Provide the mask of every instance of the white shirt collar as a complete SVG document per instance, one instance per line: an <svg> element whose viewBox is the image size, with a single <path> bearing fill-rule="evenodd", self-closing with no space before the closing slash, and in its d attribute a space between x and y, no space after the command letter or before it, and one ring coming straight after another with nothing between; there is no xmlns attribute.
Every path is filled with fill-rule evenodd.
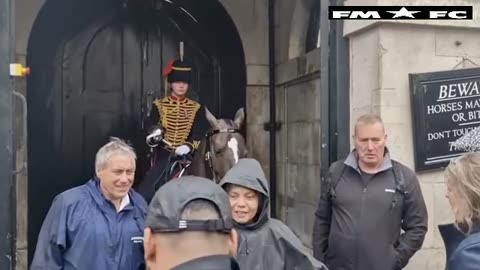
<svg viewBox="0 0 480 270"><path fill-rule="evenodd" d="M129 195L127 194L122 200L120 206L118 210L118 212L122 211L125 207L129 205L130 203Z"/></svg>

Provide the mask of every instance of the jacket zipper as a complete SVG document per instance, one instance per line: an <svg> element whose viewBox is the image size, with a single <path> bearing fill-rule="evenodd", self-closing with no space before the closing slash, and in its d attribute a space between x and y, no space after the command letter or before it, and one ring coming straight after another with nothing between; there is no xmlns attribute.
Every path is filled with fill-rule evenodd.
<svg viewBox="0 0 480 270"><path fill-rule="evenodd" d="M357 246L355 254L355 262L354 266L356 267L358 265L359 249L360 247L359 242L360 242L358 238L360 234L359 235L361 224L360 222L358 227L357 225L356 240L356 246ZM367 190L368 182L366 186L363 186L361 202L361 206L359 219L360 221L363 216L364 208L364 203ZM353 268L352 270L354 270Z"/></svg>

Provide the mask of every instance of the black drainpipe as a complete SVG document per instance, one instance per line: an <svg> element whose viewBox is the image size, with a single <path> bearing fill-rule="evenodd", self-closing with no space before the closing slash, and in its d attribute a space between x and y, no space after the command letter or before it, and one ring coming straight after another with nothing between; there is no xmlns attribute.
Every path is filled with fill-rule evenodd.
<svg viewBox="0 0 480 270"><path fill-rule="evenodd" d="M276 205L277 182L276 175L276 132L280 129L280 125L276 121L276 103L275 86L276 82L275 75L275 19L274 15L275 11L275 0L268 0L268 32L269 54L269 99L270 117L269 121L265 126L265 130L270 131L270 145L269 158L270 162L269 166L270 170L270 193L271 215L275 219L277 210Z"/></svg>
<svg viewBox="0 0 480 270"><path fill-rule="evenodd" d="M330 83L329 73L330 53L330 34L331 28L330 22L328 19L328 5L329 1L321 1L320 4L320 79L320 124L321 128L320 135L321 148L319 149L320 153L321 168L320 169L320 176L323 180L327 176L329 168L331 162L330 157L331 150L330 143L330 118L332 106L329 101L330 97L329 89Z"/></svg>
<svg viewBox="0 0 480 270"><path fill-rule="evenodd" d="M349 53L348 40L343 36L344 22L343 20L330 21L330 38L329 42L330 46L329 53L329 88L330 98L329 103L331 107L329 110L331 114L329 117L330 138L329 142L332 148L330 150L330 163L346 157L350 151L350 122L349 77ZM330 0L330 6L344 6L345 0Z"/></svg>

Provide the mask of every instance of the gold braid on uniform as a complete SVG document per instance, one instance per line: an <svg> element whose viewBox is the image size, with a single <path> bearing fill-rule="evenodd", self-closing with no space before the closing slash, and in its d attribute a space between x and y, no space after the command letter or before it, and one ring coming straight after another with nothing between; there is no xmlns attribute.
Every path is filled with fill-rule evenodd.
<svg viewBox="0 0 480 270"><path fill-rule="evenodd" d="M166 130L165 139L172 144L172 148L166 146L166 150L172 151L177 147L183 144L187 143L195 149L199 146L197 145L193 145L186 141L191 131L196 114L200 107L200 104L187 98L180 100L176 100L169 97L165 97L154 102L158 109L160 116L160 123Z"/></svg>

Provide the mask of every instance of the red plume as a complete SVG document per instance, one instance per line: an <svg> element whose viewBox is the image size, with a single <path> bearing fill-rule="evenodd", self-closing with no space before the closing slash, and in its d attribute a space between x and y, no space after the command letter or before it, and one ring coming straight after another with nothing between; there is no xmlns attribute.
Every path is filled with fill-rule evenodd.
<svg viewBox="0 0 480 270"><path fill-rule="evenodd" d="M163 70L163 76L165 77L169 75L172 70L173 65L174 61L175 60L170 60L167 64Z"/></svg>

